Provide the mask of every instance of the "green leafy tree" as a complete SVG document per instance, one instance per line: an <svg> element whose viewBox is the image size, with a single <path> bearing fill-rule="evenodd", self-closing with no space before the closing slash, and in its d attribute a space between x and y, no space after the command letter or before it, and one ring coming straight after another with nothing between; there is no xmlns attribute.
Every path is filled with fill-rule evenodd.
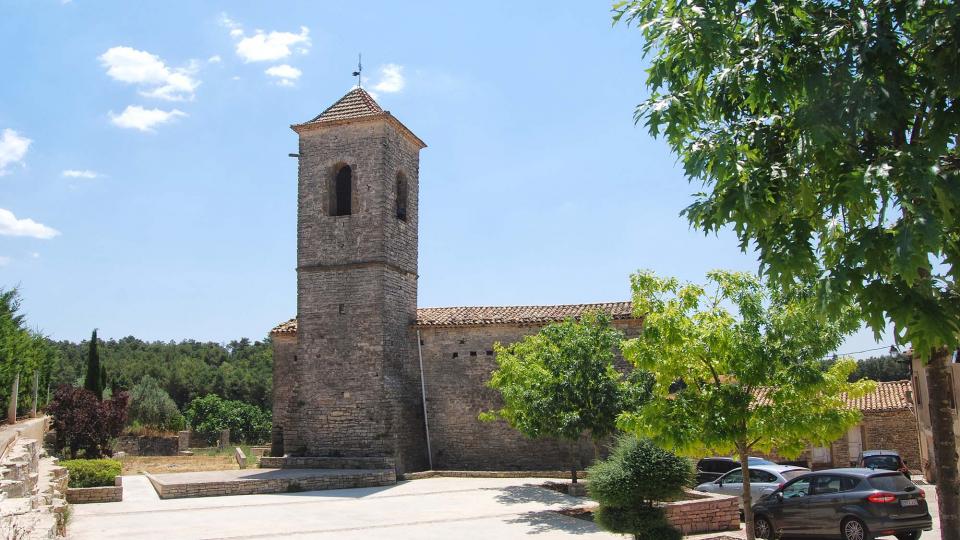
<svg viewBox="0 0 960 540"><path fill-rule="evenodd" d="M946 363L960 340L960 292L957 279L960 260L960 113L960 6L953 0L932 0L923 2L827 0L663 2L659 0L636 0L615 4L615 19L637 24L644 34L649 98L638 107L636 116L655 136L663 134L682 164L689 180L705 187L684 213L695 227L709 233L730 226L740 239L742 249L756 249L767 279L791 287L805 276L815 276L825 305L834 309L851 298L862 307L865 322L878 333L892 322L898 343L909 343L926 365L943 539L960 540L960 486Z"/></svg>
<svg viewBox="0 0 960 540"><path fill-rule="evenodd" d="M668 523L663 511L656 503L670 500L680 495L693 476L690 461L660 448L648 440L622 434L608 458L589 468L589 494L600 504L595 513L595 520L603 529L620 534L632 534L635 540L679 540L682 534Z"/></svg>
<svg viewBox="0 0 960 540"><path fill-rule="evenodd" d="M98 350L97 330L94 328L89 344L87 363L86 375L83 387L92 392L99 399L103 397L105 371L101 365Z"/></svg>
<svg viewBox="0 0 960 540"><path fill-rule="evenodd" d="M185 421L175 403L169 395L159 384L157 380L147 375L135 386L129 391L130 401L128 412L129 422L163 431L179 430L184 427Z"/></svg>
<svg viewBox="0 0 960 540"><path fill-rule="evenodd" d="M222 430L229 429L232 441L251 443L261 443L269 439L271 428L271 419L269 413L255 406L234 400L225 400L215 395L207 395L193 400L184 412L185 417L192 429L209 442L215 442Z"/></svg>
<svg viewBox="0 0 960 540"><path fill-rule="evenodd" d="M808 444L827 445L860 421L860 412L847 407L845 397L859 397L876 388L872 381L847 382L855 366L852 360L840 361L824 372L818 359L836 348L853 326L825 320L812 294L790 296L764 288L757 278L744 273L717 271L708 273L708 286L686 283L670 278L659 278L651 272L640 272L632 276L634 310L645 318L642 335L624 343L624 356L638 367L654 374L653 398L637 412L627 412L620 417L621 427L688 456L738 453L742 469L746 472L750 452L775 450L789 458L799 454ZM754 538L749 475L744 473L742 498L748 539Z"/></svg>
<svg viewBox="0 0 960 540"><path fill-rule="evenodd" d="M480 414L481 420L504 419L511 426L530 438L553 438L568 441L573 449L584 434L589 434L595 443L615 431L617 414L635 405L627 402L638 397L624 383L622 375L614 368L615 350L623 335L612 326L609 316L601 313L587 313L579 322L571 320L546 326L538 333L509 346L495 345L497 367L487 385L501 392L504 404L499 410ZM571 450L571 480L577 483L578 453Z"/></svg>

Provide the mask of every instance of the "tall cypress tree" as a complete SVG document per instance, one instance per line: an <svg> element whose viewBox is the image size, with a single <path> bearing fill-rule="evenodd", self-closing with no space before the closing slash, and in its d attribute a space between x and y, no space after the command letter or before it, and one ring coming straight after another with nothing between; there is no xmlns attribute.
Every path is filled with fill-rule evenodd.
<svg viewBox="0 0 960 540"><path fill-rule="evenodd" d="M84 385L84 387L94 393L98 399L102 399L103 389L103 381L101 377L102 374L97 346L97 330L93 329L91 340L90 340L86 375Z"/></svg>

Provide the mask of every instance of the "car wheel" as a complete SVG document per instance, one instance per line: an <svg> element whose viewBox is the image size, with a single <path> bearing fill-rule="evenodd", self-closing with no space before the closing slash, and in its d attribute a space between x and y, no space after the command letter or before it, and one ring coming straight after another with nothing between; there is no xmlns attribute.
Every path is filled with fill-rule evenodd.
<svg viewBox="0 0 960 540"><path fill-rule="evenodd" d="M921 532L919 531L909 531L905 532L897 533L896 536L897 540L919 540Z"/></svg>
<svg viewBox="0 0 960 540"><path fill-rule="evenodd" d="M841 535L844 540L872 540L872 538L863 522L855 518L851 518L844 521L841 525Z"/></svg>
<svg viewBox="0 0 960 540"><path fill-rule="evenodd" d="M760 516L755 519L754 529L756 538L771 540L775 538L773 526L769 519L763 516Z"/></svg>

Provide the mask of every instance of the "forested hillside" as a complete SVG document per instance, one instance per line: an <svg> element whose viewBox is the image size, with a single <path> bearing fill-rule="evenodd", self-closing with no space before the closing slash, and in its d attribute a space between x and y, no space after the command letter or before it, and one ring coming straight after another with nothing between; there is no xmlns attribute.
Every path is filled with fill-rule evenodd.
<svg viewBox="0 0 960 540"><path fill-rule="evenodd" d="M272 375L272 347L269 339L252 342L246 338L223 344L190 340L179 342L146 342L131 336L116 340L99 340L100 361L106 370L106 386L114 391L130 389L148 375L159 381L161 387L167 391L181 410L194 398L214 393L226 399L242 401L269 411L271 407ZM53 369L52 377L53 386L63 383L81 385L86 368L88 342L50 341L51 346L59 351Z"/></svg>

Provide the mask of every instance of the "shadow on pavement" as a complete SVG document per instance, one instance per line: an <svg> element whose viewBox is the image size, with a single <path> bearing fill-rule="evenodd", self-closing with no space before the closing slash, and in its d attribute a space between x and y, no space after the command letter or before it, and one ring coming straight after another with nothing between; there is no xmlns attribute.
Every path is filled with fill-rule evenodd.
<svg viewBox="0 0 960 540"><path fill-rule="evenodd" d="M551 511L537 511L522 514L505 522L512 524L523 524L531 527L527 534L541 534L559 530L570 534L579 535L595 533L599 531L598 527L592 522L567 516Z"/></svg>
<svg viewBox="0 0 960 540"><path fill-rule="evenodd" d="M569 505L575 502L570 497L536 485L530 484L526 484L521 486L512 486L492 488L483 488L500 492L494 497L497 502L503 504L518 504L534 502L545 504L564 504Z"/></svg>

